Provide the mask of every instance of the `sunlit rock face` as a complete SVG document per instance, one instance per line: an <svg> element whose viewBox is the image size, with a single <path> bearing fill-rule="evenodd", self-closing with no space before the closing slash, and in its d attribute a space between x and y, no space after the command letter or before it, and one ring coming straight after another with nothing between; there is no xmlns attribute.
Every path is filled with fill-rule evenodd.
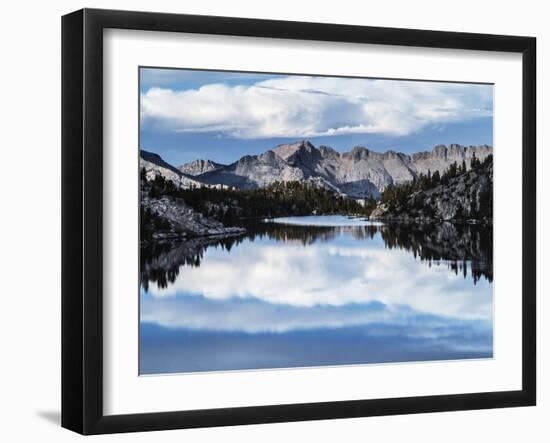
<svg viewBox="0 0 550 443"><path fill-rule="evenodd" d="M432 173L437 170L441 173L445 171L451 164L455 162L459 165L464 161L469 171L472 158L475 157L481 161L493 153L493 148L487 145L473 146L467 147L455 144L452 144L448 147L442 145L438 145L431 151L417 153L412 155L412 162L414 170L418 173L428 174L428 170Z"/></svg>
<svg viewBox="0 0 550 443"><path fill-rule="evenodd" d="M173 166L166 162L157 154L142 150L140 150L140 168L145 168L147 180L153 180L158 175L162 176L163 178L171 181L184 188L189 188L195 186L201 186L200 182L185 174Z"/></svg>
<svg viewBox="0 0 550 443"><path fill-rule="evenodd" d="M297 155L301 152L311 154L317 151L313 144L306 140L290 144L283 144L276 146L273 150L279 157L287 161L292 157Z"/></svg>
<svg viewBox="0 0 550 443"><path fill-rule="evenodd" d="M225 226L220 222L209 218L187 206L183 200L166 196L159 198L152 198L146 195L141 195L141 206L152 211L168 223L169 227L165 230L156 232L152 235L156 239L184 238L188 236L216 236L239 235L246 231L244 228L238 227Z"/></svg>
<svg viewBox="0 0 550 443"><path fill-rule="evenodd" d="M193 176L199 175L211 171L216 170L224 166L224 165L212 161L210 160L198 159L191 162L182 165L178 167L178 170L185 174Z"/></svg>
<svg viewBox="0 0 550 443"><path fill-rule="evenodd" d="M248 155L229 165L221 165L209 160L196 160L177 169L169 165L159 157L152 162L150 153L142 154L142 164L148 169L159 171L166 177L182 183L185 187L191 184L189 180L210 185L220 185L248 189L266 186L276 181L308 181L336 192L358 198L377 197L388 185L406 183L423 174L437 171L441 173L455 162L460 165L464 162L469 170L471 160L475 155L481 162L494 150L488 145L466 147L459 145L437 145L433 150L409 155L393 151L380 153L361 146L354 147L351 151L340 153L328 146L321 146L318 150L310 141L305 140L296 143L280 145L259 155Z"/></svg>

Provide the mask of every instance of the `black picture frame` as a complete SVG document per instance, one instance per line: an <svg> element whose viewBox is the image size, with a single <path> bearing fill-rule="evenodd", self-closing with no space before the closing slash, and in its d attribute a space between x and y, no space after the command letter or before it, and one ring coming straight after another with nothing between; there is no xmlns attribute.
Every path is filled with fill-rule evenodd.
<svg viewBox="0 0 550 443"><path fill-rule="evenodd" d="M62 21L62 426L82 434L94 434L294 421L525 406L536 405L536 38L525 37L432 31L206 16L85 9L63 16ZM516 391L467 393L461 394L261 406L121 415L103 415L103 302L102 298L103 236L102 163L103 111L103 30L108 28L307 40L434 48L446 48L517 53L522 54L523 79L522 116L522 196L522 389Z"/></svg>

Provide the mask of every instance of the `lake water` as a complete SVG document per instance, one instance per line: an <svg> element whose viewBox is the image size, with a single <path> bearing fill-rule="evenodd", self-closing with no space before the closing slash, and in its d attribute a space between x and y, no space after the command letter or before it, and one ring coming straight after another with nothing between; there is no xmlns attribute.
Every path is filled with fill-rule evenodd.
<svg viewBox="0 0 550 443"><path fill-rule="evenodd" d="M492 358L493 342L492 226L441 224L409 225L373 223L363 219L340 216L286 217L249 223L246 236L227 239L194 239L177 243L160 243L142 249L140 303L140 374L148 374L276 368L484 358Z"/></svg>

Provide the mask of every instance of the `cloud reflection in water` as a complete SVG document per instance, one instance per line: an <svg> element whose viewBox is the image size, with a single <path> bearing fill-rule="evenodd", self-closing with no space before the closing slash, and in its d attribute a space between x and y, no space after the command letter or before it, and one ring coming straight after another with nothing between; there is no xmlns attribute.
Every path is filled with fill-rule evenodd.
<svg viewBox="0 0 550 443"><path fill-rule="evenodd" d="M229 250L219 247L207 247L198 266L181 265L172 282L163 287L151 280L147 290L141 289L141 373L150 373L278 367L482 357L492 356L492 283L485 278L474 284L472 278L451 272L447 263L425 263L405 249L388 248L379 234L359 240L349 229L338 229L332 235L307 243L290 239L284 241L264 235L245 239ZM328 344L324 351L309 357L299 343L307 347L320 345L314 337ZM278 349L269 357L258 351L268 344ZM208 355L195 346L201 342L210 350ZM226 347L233 346L238 358L220 356L232 354Z"/></svg>

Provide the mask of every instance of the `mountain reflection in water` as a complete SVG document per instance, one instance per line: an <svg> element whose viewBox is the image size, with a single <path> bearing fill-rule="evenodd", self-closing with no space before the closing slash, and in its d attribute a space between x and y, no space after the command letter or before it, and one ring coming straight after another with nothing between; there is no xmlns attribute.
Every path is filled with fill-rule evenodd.
<svg viewBox="0 0 550 443"><path fill-rule="evenodd" d="M155 243L141 249L140 373L145 374L393 362L492 357L492 225L444 224L376 224L347 222L343 216L330 226L323 226L323 217L316 217L314 226L297 216L288 222L249 222L246 235L222 239L196 238L181 242Z"/></svg>
<svg viewBox="0 0 550 443"><path fill-rule="evenodd" d="M430 265L434 262L446 263L455 273L461 273L467 279L469 266L474 284L482 277L492 283L493 275L493 260L492 225L479 225L444 223L434 224L394 224L358 226L323 226L293 225L264 222L250 222L247 227L247 232L244 236L220 238L194 238L186 241L155 243L141 248L141 284L146 291L151 281L163 288L174 282L181 266L200 266L205 250L210 247L220 247L230 252L232 248L246 240L253 241L257 239L267 238L282 242L297 241L306 246L316 242L334 239L339 233L345 233L357 240L372 239L379 234L388 249L403 249L412 253L414 257L426 262Z"/></svg>

